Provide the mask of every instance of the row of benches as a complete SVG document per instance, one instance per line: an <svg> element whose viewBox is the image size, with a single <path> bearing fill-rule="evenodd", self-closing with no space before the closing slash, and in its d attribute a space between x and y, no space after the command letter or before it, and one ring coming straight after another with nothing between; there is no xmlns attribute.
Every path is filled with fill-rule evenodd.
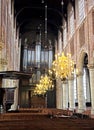
<svg viewBox="0 0 94 130"><path fill-rule="evenodd" d="M30 108L20 108L19 110L20 114L22 112L23 113L27 112L28 114L28 112L33 113L38 113L50 115L57 116L62 116L62 115L75 117L78 118L90 118L91 114L90 116L90 111L86 111L82 113L79 113L68 110L57 109L51 108L53 109L43 108L32 108L34 109Z"/></svg>
<svg viewBox="0 0 94 130"><path fill-rule="evenodd" d="M94 119L89 119L91 118L86 119L76 118L78 119L68 118L49 118L48 115L45 115L36 113L36 114L34 113L32 114L28 112L29 113L6 113L1 115L0 116L4 115L3 116L3 117L5 116L8 118L0 119L0 130L27 130L25 129L30 130L94 130Z"/></svg>

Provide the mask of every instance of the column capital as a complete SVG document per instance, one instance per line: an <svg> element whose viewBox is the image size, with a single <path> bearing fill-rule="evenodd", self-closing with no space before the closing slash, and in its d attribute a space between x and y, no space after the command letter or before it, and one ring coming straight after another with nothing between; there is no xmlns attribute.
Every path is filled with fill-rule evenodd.
<svg viewBox="0 0 94 130"><path fill-rule="evenodd" d="M94 69L94 64L88 64L88 69Z"/></svg>
<svg viewBox="0 0 94 130"><path fill-rule="evenodd" d="M64 84L67 84L68 82L68 80L62 80L63 85Z"/></svg>
<svg viewBox="0 0 94 130"><path fill-rule="evenodd" d="M78 70L77 77L84 75L83 74L83 72L79 71Z"/></svg>
<svg viewBox="0 0 94 130"><path fill-rule="evenodd" d="M74 79L74 75L72 75L68 77L68 80L73 80Z"/></svg>

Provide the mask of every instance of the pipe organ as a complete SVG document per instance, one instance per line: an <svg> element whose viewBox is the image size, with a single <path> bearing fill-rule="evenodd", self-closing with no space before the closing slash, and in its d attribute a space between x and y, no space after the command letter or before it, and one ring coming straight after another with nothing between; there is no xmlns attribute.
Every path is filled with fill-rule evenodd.
<svg viewBox="0 0 94 130"><path fill-rule="evenodd" d="M27 71L25 72L30 71L28 72L32 71L34 74L34 79L37 79L35 80L37 81L33 80L36 82L38 82L39 78L40 80L40 75L45 73L46 70L50 69L52 64L53 58L53 49L51 43L49 45L45 45L47 46L41 44L41 39L39 38L37 38L37 42L36 40L35 44L32 45L32 44L28 46L29 45L25 43L23 49L23 71Z"/></svg>

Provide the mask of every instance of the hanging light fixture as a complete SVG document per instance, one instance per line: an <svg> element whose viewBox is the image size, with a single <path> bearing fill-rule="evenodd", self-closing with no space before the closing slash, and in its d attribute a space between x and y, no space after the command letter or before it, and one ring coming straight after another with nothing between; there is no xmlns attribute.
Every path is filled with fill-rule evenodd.
<svg viewBox="0 0 94 130"><path fill-rule="evenodd" d="M59 55L56 55L56 59L54 60L52 65L52 69L55 74L56 78L60 78L62 80L66 80L68 77L69 75L70 77L74 69L74 63L71 58L71 54L67 54L67 56L64 55L64 53L60 54L62 55L57 54Z"/></svg>
<svg viewBox="0 0 94 130"><path fill-rule="evenodd" d="M47 75L43 75L45 76L41 76L39 83L38 85L37 83L33 93L35 95L45 95L47 91L51 90L52 88L53 90L54 85L53 87L53 82L51 78Z"/></svg>

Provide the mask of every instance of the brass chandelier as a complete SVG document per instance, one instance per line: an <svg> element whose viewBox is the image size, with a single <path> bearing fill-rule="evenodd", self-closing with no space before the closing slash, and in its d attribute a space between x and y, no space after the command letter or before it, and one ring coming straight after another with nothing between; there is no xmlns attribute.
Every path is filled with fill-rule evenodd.
<svg viewBox="0 0 94 130"><path fill-rule="evenodd" d="M74 63L71 57L71 54L67 54L67 56L64 55L64 53L60 54L62 55L58 54L55 56L55 59L52 64L52 70L54 73L56 78L60 78L61 80L65 80L70 76L71 76L72 73L74 69Z"/></svg>
<svg viewBox="0 0 94 130"><path fill-rule="evenodd" d="M39 83L38 85L37 83L33 93L35 95L45 95L47 91L53 89L54 85L53 87L53 82L51 78L46 74L43 76L41 76Z"/></svg>

